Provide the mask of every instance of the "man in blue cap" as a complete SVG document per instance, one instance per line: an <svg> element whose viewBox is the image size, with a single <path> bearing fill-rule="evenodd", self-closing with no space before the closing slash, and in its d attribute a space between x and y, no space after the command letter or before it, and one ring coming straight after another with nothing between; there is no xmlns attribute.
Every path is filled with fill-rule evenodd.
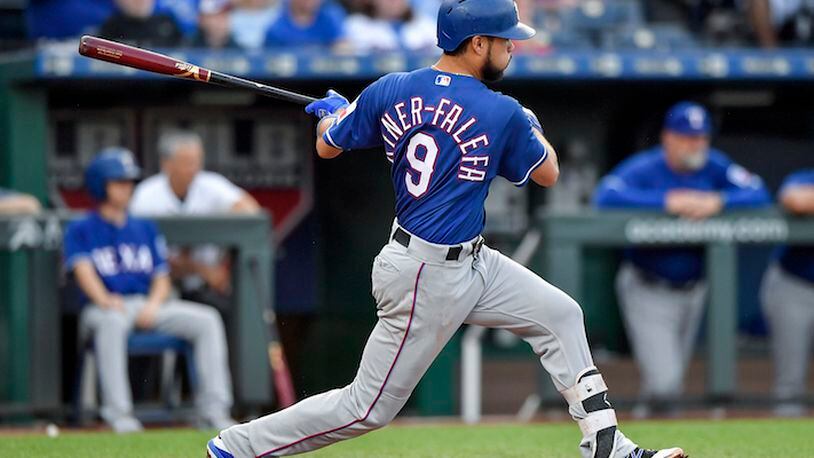
<svg viewBox="0 0 814 458"><path fill-rule="evenodd" d="M760 207L770 204L770 197L761 179L733 162L722 152L710 147L711 122L709 114L703 106L689 102L681 102L672 107L666 115L661 136L661 144L636 154L622 162L601 181L594 197L595 204L602 209L633 209L660 210L672 215L693 220L705 219L728 209ZM617 295L629 339L642 376L641 393L642 402L635 413L645 417L652 408L673 410L676 399L682 394L684 375L691 356L697 331L702 315L707 288L703 278L703 253L701 248L679 247L675 248L638 248L625 250L623 263L616 278Z"/></svg>
<svg viewBox="0 0 814 458"><path fill-rule="evenodd" d="M203 428L223 428L235 424L229 413L232 403L231 378L229 372L226 339L221 317L215 309L202 304L174 299L171 295L165 242L154 223L130 216L127 210L132 196L134 182L141 174L130 150L114 147L103 150L88 165L85 175L87 188L96 205L93 211L69 225L64 236L64 264L66 271L72 272L82 293L83 308L80 317L80 336L93 340L98 363L102 400L101 415L116 433L130 433L142 430L142 425L134 416L127 364L127 338L133 329L152 330L181 338L192 343L199 382L196 388L197 425Z"/></svg>

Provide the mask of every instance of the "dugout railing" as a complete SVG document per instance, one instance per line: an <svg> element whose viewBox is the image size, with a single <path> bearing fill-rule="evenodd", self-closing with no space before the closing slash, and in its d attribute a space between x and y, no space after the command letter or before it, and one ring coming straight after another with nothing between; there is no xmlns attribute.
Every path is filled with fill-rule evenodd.
<svg viewBox="0 0 814 458"><path fill-rule="evenodd" d="M61 371L63 356L75 348L60 348L60 327L61 313L58 289L60 281L62 236L65 225L79 214L45 212L36 216L0 216L0 255L5 258L3 275L7 278L8 290L3 292L7 301L0 310L0 321L4 326L0 341L0 367L4 368L0 383L6 389L0 401L0 417L32 413L55 414L62 412ZM270 217L266 214L202 217L171 217L153 218L171 245L215 244L235 253L232 264L234 296L227 334L236 403L251 411L272 403L272 383L269 373L265 326L262 314L266 307L272 307L273 293L258 298L257 291L273 292L273 253ZM263 282L259 287L251 282Z"/></svg>
<svg viewBox="0 0 814 458"><path fill-rule="evenodd" d="M737 370L738 352L737 340L739 288L738 249L742 245L814 244L814 219L790 216L775 209L752 211L733 211L701 222L675 218L658 212L582 211L578 213L540 212L535 223L544 236L541 251L544 278L566 292L579 302L583 302L588 288L586 250L590 248L617 249L633 246L656 247L693 245L704 247L708 294L705 325L706 390L704 396L710 400L724 401L738 398ZM464 421L472 423L480 420L480 334L468 331L472 336L464 339L462 366L462 414ZM527 420L544 401L560 400L547 374L540 366L537 392L531 394L518 416ZM615 301L609 297L608 307Z"/></svg>

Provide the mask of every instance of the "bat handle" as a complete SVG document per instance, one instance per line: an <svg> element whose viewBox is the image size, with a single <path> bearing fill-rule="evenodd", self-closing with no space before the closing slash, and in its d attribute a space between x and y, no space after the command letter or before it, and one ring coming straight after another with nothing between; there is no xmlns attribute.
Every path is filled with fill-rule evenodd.
<svg viewBox="0 0 814 458"><path fill-rule="evenodd" d="M263 95L304 105L307 105L317 100L316 98L257 82L226 74L215 71L211 71L208 77L208 82L224 86L237 87L241 87L252 90L257 91Z"/></svg>

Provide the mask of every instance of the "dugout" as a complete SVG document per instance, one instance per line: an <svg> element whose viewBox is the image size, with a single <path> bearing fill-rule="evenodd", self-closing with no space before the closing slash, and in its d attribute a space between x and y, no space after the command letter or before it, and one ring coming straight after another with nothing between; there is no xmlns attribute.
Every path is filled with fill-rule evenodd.
<svg viewBox="0 0 814 458"><path fill-rule="evenodd" d="M311 150L312 121L298 107L244 93L173 80L86 59L76 55L74 43L7 58L0 67L0 184L79 207L84 203L77 178L84 162L100 147L114 141L133 148L148 173L155 171L155 136L165 124L188 127L204 134L209 154L207 166L249 189L273 213L276 232L296 241L277 250L277 271L292 274L276 281L277 303L292 304L292 312L317 313L318 319L309 339L303 342L302 391L312 393L350 381L375 314L369 291L369 264L385 239L393 210L387 162L375 152L358 152L331 162L315 160ZM787 172L813 164L811 152L814 141L814 52L791 50L771 53L756 51L695 51L666 55L654 52L633 53L573 52L517 56L505 81L495 86L533 108L563 159L563 180L554 192L530 189L506 196L506 215L525 215L518 220L533 221L534 210L542 207L578 211L587 203L597 177L631 153L656 142L664 110L679 99L693 99L710 107L717 129L712 143L764 178L773 192ZM317 96L330 87L351 96L382 73L416 68L434 62L434 56L393 54L366 56L333 56L306 52L216 53L185 49L171 51L173 56L218 70L276 83L293 90ZM592 344L625 353L626 345L611 290L616 258L612 251L591 251L585 267L594 281L582 299ZM413 402L418 412L432 415L456 411L457 345L450 345L432 368ZM14 335L19 336L25 320L18 284L9 272L21 272L23 261L15 254L2 254L0 282L4 307L0 313L6 341L0 345L0 360L5 364ZM739 312L741 333L761 335L763 331L752 282L741 282ZM752 278L764 267L768 248L745 248L740 275ZM520 237L523 223L492 238L509 246ZM26 395L6 379L2 399L24 400ZM500 356L526 355L525 350L496 351ZM542 269L542 256L534 264Z"/></svg>

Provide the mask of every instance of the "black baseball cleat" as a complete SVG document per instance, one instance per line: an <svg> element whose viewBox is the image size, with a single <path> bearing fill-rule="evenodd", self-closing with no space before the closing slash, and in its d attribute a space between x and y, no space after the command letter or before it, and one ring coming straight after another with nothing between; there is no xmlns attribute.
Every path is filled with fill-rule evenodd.
<svg viewBox="0 0 814 458"><path fill-rule="evenodd" d="M681 448L673 448L658 450L654 450L644 449L637 447L624 458L688 458Z"/></svg>

